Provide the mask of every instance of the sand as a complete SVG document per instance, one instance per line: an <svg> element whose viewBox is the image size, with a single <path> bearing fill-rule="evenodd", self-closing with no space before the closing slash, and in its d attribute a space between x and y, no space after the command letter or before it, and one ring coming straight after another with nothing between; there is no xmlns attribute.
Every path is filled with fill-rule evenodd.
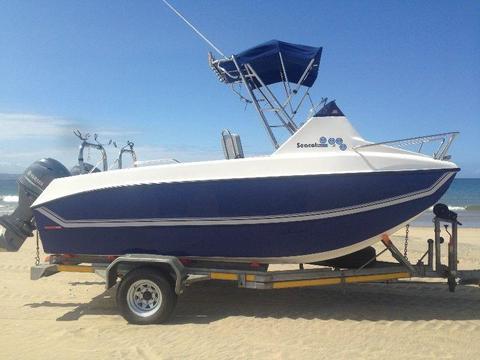
<svg viewBox="0 0 480 360"><path fill-rule="evenodd" d="M168 325L143 326L128 325L117 312L114 299L115 289L105 292L102 279L93 274L81 274L63 273L36 281L29 280L29 268L34 262L34 241L30 238L19 253L0 253L0 359L38 359L53 358L76 359L112 359L131 358L140 359L185 358L208 359L249 358L289 359L309 358L322 359L449 358L480 359L480 286L458 286L456 293L449 293L444 282L438 280L425 283L410 281L386 284L354 284L343 288L338 286L267 291L240 289L229 283L213 281L194 284L180 297L175 314ZM464 269L480 268L480 229L460 229L459 266ZM417 258L424 250L427 238L433 235L432 229L413 228L410 232L409 258ZM403 249L403 232L392 237L399 247Z"/></svg>

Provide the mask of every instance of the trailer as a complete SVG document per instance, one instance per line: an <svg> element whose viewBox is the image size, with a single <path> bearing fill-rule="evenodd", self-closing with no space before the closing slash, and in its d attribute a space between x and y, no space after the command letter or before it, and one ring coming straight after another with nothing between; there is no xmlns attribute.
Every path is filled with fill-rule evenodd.
<svg viewBox="0 0 480 360"><path fill-rule="evenodd" d="M36 265L31 268L31 279L35 280L62 272L83 272L94 273L104 278L107 290L118 284L116 295L117 305L122 315L128 322L138 324L149 324L166 322L174 310L178 298L187 286L195 282L209 280L234 281L242 288L267 290L274 289L374 282L388 282L411 278L446 278L449 291L454 292L457 285L480 284L480 270L457 270L458 221L454 219L447 219L436 216L433 220L434 224L434 238L427 241L427 250L414 265L399 250L386 235L381 239L385 248L362 265L355 268L319 267L306 269L300 263L298 270L288 270L268 271L268 264L250 263L230 263L194 260L170 256L143 254L128 254L120 256L50 255L46 263L40 264L37 257ZM448 264L443 264L441 260L442 246L445 242L441 235L441 225L452 228L447 244ZM397 262L378 262L377 258L388 250Z"/></svg>

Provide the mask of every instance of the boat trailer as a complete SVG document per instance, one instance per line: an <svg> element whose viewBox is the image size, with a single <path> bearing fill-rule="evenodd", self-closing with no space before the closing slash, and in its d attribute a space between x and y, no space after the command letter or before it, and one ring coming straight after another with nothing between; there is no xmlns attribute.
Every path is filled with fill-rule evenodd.
<svg viewBox="0 0 480 360"><path fill-rule="evenodd" d="M480 285L480 270L457 270L458 223L457 219L446 219L435 216L434 221L434 239L428 239L426 252L414 265L399 250L386 235L381 239L386 248L377 254L363 265L355 269L343 269L328 267L322 267L305 269L302 263L297 270L288 270L268 271L268 264L226 263L185 259L172 256L141 254L129 254L117 257L103 256L50 255L47 263L34 265L31 269L31 279L35 280L62 272L79 272L96 273L106 280L106 289L110 289L120 281L117 291L117 303L124 318L131 323L148 324L166 322L173 311L178 296L192 283L205 280L235 281L239 287L251 289L275 289L373 282L390 282L408 278L446 278L449 291L454 292L457 285L475 284ZM441 251L444 240L441 236L441 225L451 225L450 239L447 244L448 264L442 264ZM398 263L378 261L375 259L388 250Z"/></svg>

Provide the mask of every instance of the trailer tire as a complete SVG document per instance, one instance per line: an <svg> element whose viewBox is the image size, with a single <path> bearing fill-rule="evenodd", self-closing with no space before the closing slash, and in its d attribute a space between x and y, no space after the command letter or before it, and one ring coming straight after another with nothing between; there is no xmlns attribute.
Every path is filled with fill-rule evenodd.
<svg viewBox="0 0 480 360"><path fill-rule="evenodd" d="M118 306L123 317L130 323L142 325L157 324L167 321L171 315L176 305L177 297L171 282L168 278L170 276L157 268L139 268L131 271L125 275L119 285L116 297Z"/></svg>

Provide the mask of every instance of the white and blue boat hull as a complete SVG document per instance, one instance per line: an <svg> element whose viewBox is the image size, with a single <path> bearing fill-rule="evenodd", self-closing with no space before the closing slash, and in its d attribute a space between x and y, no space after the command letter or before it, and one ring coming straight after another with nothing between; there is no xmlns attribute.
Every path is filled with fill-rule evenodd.
<svg viewBox="0 0 480 360"><path fill-rule="evenodd" d="M130 253L144 253L229 261L277 263L301 263L321 261L349 254L380 241L383 235L391 233L436 203L448 188L458 170L454 163L384 145L364 147L370 143L359 135L344 116L312 117L270 156L164 165L119 170L55 179L45 189L32 206L45 252L102 255L120 255ZM321 141L327 137L336 140L326 145Z"/></svg>
<svg viewBox="0 0 480 360"><path fill-rule="evenodd" d="M104 255L117 255L129 253L146 253L198 258L211 258L234 261L287 262L314 262L345 255L370 245L436 203L449 186L458 168L445 169L369 172L193 181L139 184L105 188L62 197L34 207L35 217L45 251L49 253L66 253Z"/></svg>

